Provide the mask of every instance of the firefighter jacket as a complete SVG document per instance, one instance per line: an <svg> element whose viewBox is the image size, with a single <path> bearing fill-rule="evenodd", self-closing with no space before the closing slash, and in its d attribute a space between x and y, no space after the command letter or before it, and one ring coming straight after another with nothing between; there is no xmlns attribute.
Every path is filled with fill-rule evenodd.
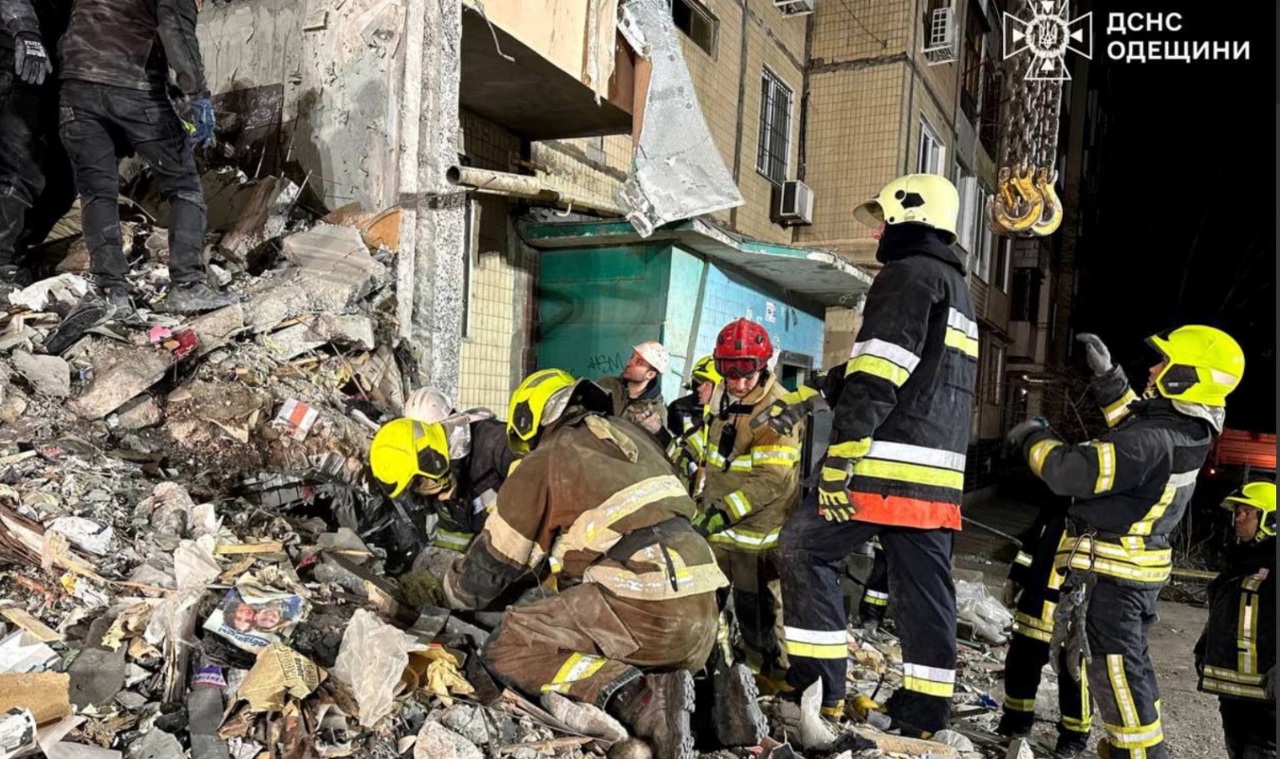
<svg viewBox="0 0 1280 759"><path fill-rule="evenodd" d="M600 379L598 384L611 394L614 415L635 423L650 432L665 446L670 438L664 427L668 413L661 394L660 381L655 377L639 397L633 399L629 395L627 383L618 376L605 376Z"/></svg>
<svg viewBox="0 0 1280 759"><path fill-rule="evenodd" d="M496 501L498 491L517 458L507 444L505 423L494 419L486 419L471 423L471 450L463 459L450 461L450 471L457 481L448 498L433 498L438 519L434 544L441 547L463 552L482 528L490 510Z"/></svg>
<svg viewBox="0 0 1280 759"><path fill-rule="evenodd" d="M671 404L668 411L668 430L673 437L667 447L667 456L690 495L696 499L700 494L705 483L705 456L709 417L708 407L698 403L697 394L692 394L678 399Z"/></svg>
<svg viewBox="0 0 1280 759"><path fill-rule="evenodd" d="M1209 618L1195 649L1197 667L1200 671L1199 690L1219 695L1253 699L1266 699L1265 676L1276 664L1276 555L1273 540L1238 544L1229 556L1228 565L1208 586Z"/></svg>
<svg viewBox="0 0 1280 759"><path fill-rule="evenodd" d="M876 257L885 264L868 291L863 321L846 366L828 371L825 394L834 411L828 456L843 453L855 460L849 493L856 520L917 528L961 529L960 513L978 353L978 332L961 258L931 230L908 224L887 226Z"/></svg>
<svg viewBox="0 0 1280 759"><path fill-rule="evenodd" d="M134 89L165 92L170 68L175 72L177 86L190 97L208 96L199 43L196 35L197 19L196 0L74 0L69 27L60 44L61 78Z"/></svg>
<svg viewBox="0 0 1280 759"><path fill-rule="evenodd" d="M529 572L550 572L560 590L582 583L595 583L614 596L644 600L669 600L713 591L729 585L706 542L689 524L696 507L672 471L660 446L643 430L630 422L570 407L561 421L546 429L535 449L524 457L499 492L496 507L462 561L447 574L443 583L448 602L455 608L478 608L487 605L514 581Z"/></svg>
<svg viewBox="0 0 1280 759"><path fill-rule="evenodd" d="M0 0L0 50L12 51L14 46L14 37L20 33L26 33L40 35L41 31L39 18L30 0ZM3 60L5 65L12 67L11 56L6 56Z"/></svg>
<svg viewBox="0 0 1280 759"><path fill-rule="evenodd" d="M1026 588L1044 584L1048 568L1052 566L1064 528L1068 501L1055 502L1042 505L1032 526L1018 536L1020 547L1010 567L1009 579L1022 588Z"/></svg>
<svg viewBox="0 0 1280 759"><path fill-rule="evenodd" d="M799 503L800 442L804 434L804 424L797 425L790 435L781 435L766 424L753 428L752 419L769 408L785 392L772 374L761 374L762 382L743 399L734 399L719 385L709 404L713 412L705 438L705 487L700 498L703 509L719 508L726 514L727 528L708 537L711 542L732 550L755 552L775 548L781 527Z"/></svg>
<svg viewBox="0 0 1280 759"><path fill-rule="evenodd" d="M1079 444L1067 444L1048 429L1031 432L1022 445L1031 469L1055 494L1077 499L1069 509L1067 529L1054 561L1058 570L1092 571L1118 584L1141 587L1161 587L1170 576L1172 564L1169 534L1180 520L1192 496L1197 475L1211 448L1213 427L1204 417L1187 415L1163 397L1138 402L1121 369L1115 366L1110 373L1094 380L1092 389L1112 428L1100 438Z"/></svg>

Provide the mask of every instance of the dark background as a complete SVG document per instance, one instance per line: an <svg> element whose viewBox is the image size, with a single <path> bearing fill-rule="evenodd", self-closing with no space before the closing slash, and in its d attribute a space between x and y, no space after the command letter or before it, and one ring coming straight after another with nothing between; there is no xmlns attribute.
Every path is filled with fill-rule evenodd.
<svg viewBox="0 0 1280 759"><path fill-rule="evenodd" d="M1156 361L1142 339L1164 329L1190 323L1213 325L1236 337L1246 353L1243 383L1228 399L1227 427L1260 432L1276 431L1276 293L1274 111L1261 98L1273 83L1275 4L1219 4L1181 0L1150 5L1127 2L1092 2L1094 43L1089 85L1098 89L1099 107L1107 114L1101 157L1102 177L1093 196L1081 201L1094 212L1083 230L1079 257L1080 287L1072 319L1074 331L1098 333L1139 390L1146 381L1146 368ZM1250 60L1122 62L1109 60L1106 47L1111 40L1152 39L1218 42L1249 40ZM1182 12L1182 31L1107 35L1107 14L1111 12Z"/></svg>

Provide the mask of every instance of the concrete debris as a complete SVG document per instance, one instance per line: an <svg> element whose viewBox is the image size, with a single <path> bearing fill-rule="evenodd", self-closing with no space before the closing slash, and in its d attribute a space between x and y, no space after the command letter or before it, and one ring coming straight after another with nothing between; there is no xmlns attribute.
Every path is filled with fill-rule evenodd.
<svg viewBox="0 0 1280 759"><path fill-rule="evenodd" d="M100 419L159 382L173 363L175 357L168 351L148 346L117 347L103 344L103 351L94 364L93 378L87 390L67 405L73 412L88 420Z"/></svg>
<svg viewBox="0 0 1280 759"><path fill-rule="evenodd" d="M219 250L233 264L247 264L250 253L267 242L280 236L285 229L291 209L297 199L302 188L285 177L268 177L256 183L244 210L234 227L220 240Z"/></svg>
<svg viewBox="0 0 1280 759"><path fill-rule="evenodd" d="M288 261L299 267L301 282L310 295L310 301L315 310L323 312L343 312L370 292L376 282L385 281L389 275L386 268L371 257L359 231L351 228L327 225L318 225L310 230L289 236L284 240L283 253Z"/></svg>
<svg viewBox="0 0 1280 759"><path fill-rule="evenodd" d="M123 404L114 415L116 429L123 431L135 431L159 425L163 418L163 414L156 400L150 396L140 396Z"/></svg>
<svg viewBox="0 0 1280 759"><path fill-rule="evenodd" d="M464 737L436 722L428 722L423 725L414 747L414 759L484 759L483 753Z"/></svg>
<svg viewBox="0 0 1280 759"><path fill-rule="evenodd" d="M1024 738L1015 738L1010 744L1004 759L1035 759L1035 754L1028 739Z"/></svg>
<svg viewBox="0 0 1280 759"><path fill-rule="evenodd" d="M56 356L33 355L25 351L14 351L13 356L14 367L31 385L37 395L44 395L56 398L67 398L71 395L70 369L66 361Z"/></svg>

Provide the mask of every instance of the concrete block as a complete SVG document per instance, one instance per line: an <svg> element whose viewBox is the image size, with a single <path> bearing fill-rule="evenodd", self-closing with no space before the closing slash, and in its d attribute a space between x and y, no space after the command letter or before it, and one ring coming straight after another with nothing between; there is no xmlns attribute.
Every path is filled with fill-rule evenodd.
<svg viewBox="0 0 1280 759"><path fill-rule="evenodd" d="M191 320L185 325L195 332L199 338L199 345L194 357L199 358L228 343L233 336L245 328L245 313L242 305L239 303L205 314Z"/></svg>
<svg viewBox="0 0 1280 759"><path fill-rule="evenodd" d="M276 358L283 360L288 360L326 344L327 340L319 336L308 323L301 323L292 325L264 337L263 342Z"/></svg>
<svg viewBox="0 0 1280 759"><path fill-rule="evenodd" d="M57 356L35 355L22 351L14 351L13 362L16 369L30 382L36 393L57 398L66 398L70 396L70 368L66 361Z"/></svg>
<svg viewBox="0 0 1280 759"><path fill-rule="evenodd" d="M300 282L297 270L290 270L273 277L264 278L244 302L244 323L253 333L260 333L271 329L285 320L299 316L311 310L309 295Z"/></svg>
<svg viewBox="0 0 1280 759"><path fill-rule="evenodd" d="M157 425L162 421L162 411L152 396L142 396L127 402L121 406L116 415L118 429L129 431L138 430Z"/></svg>
<svg viewBox="0 0 1280 759"><path fill-rule="evenodd" d="M145 346L134 346L117 351L95 364L92 384L85 394L69 402L68 407L79 416L88 419L99 419L117 409L127 401L142 393L161 379L174 361L173 354L167 350Z"/></svg>
<svg viewBox="0 0 1280 759"><path fill-rule="evenodd" d="M387 269L370 256L360 231L354 228L326 225L318 225L310 230L291 235L283 240L283 252L286 259L300 268L299 280L310 297L311 309L322 312L343 311L372 290L376 282L387 279Z"/></svg>
<svg viewBox="0 0 1280 759"><path fill-rule="evenodd" d="M244 264L247 260L249 253L269 240L279 237L283 232L288 219L289 212L299 195L301 187L283 177L268 177L256 183L244 212L234 226L219 242L219 251L234 263Z"/></svg>

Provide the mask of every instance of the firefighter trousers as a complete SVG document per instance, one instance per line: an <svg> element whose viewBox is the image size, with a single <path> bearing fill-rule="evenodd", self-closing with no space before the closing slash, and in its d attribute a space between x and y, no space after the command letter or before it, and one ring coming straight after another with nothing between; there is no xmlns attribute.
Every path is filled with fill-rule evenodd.
<svg viewBox="0 0 1280 759"><path fill-rule="evenodd" d="M641 600L618 597L592 583L584 583L543 599L510 608L484 648L483 660L496 679L531 695L555 691L581 702L591 703L603 709L619 688L640 677L642 669L695 671L703 667L715 642L718 612L714 591L668 600Z"/></svg>
<svg viewBox="0 0 1280 759"><path fill-rule="evenodd" d="M1168 755L1164 745L1159 709L1159 692L1155 671L1148 652L1148 630L1157 617L1158 586L1123 586L1104 575L1099 575L1089 592L1086 620L1086 636L1090 657L1086 667L1090 691L1098 714L1105 724L1112 759L1165 759ZM1062 593L1068 593L1078 573L1071 572Z"/></svg>
<svg viewBox="0 0 1280 759"><path fill-rule="evenodd" d="M848 662L848 637L839 578L845 555L878 534L886 556L889 586L895 605L904 663L903 685L886 704L889 714L902 729L930 734L946 727L954 688L956 655L956 601L950 561L953 533L943 529L925 530L855 521L839 523L829 522L818 514L816 492L810 493L781 531L779 542L779 569L782 582L786 649L790 661L787 683L800 694L815 681L822 680L824 708L840 707L845 699Z"/></svg>
<svg viewBox="0 0 1280 759"><path fill-rule="evenodd" d="M1274 702L1222 696L1219 700L1228 759L1273 759L1277 756L1276 747L1276 708Z"/></svg>
<svg viewBox="0 0 1280 759"><path fill-rule="evenodd" d="M780 677L787 664L780 642L782 619L776 550L752 551L730 549L720 543L711 543L712 550L721 570L730 580L733 612L743 647L747 666L757 673L770 677ZM730 625L727 615L723 624ZM727 636L727 627L722 636Z"/></svg>
<svg viewBox="0 0 1280 759"><path fill-rule="evenodd" d="M875 540L873 566L867 580L859 608L860 621L864 624L869 621L881 622L885 617L889 601L888 565L882 546Z"/></svg>
<svg viewBox="0 0 1280 759"><path fill-rule="evenodd" d="M1048 643L1015 631L1006 654L1004 679L1005 695L1003 707L1005 720L1017 723L1021 727L1030 728L1034 721L1035 705L1043 668L1049 662L1051 651ZM1091 725L1091 707L1088 680L1081 661L1070 662L1066 653L1063 649L1059 652L1058 673L1060 721L1057 728L1061 735L1076 734L1087 738Z"/></svg>

